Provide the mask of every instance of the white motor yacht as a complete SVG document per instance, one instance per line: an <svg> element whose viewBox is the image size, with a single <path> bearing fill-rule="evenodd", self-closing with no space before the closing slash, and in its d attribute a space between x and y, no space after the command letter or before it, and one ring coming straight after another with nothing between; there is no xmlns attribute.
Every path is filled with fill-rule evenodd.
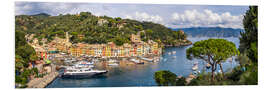
<svg viewBox="0 0 270 90"><path fill-rule="evenodd" d="M198 70L198 62L195 62L193 67L192 68L193 72L194 71Z"/></svg>
<svg viewBox="0 0 270 90"><path fill-rule="evenodd" d="M176 54L176 51L173 51L172 54Z"/></svg>
<svg viewBox="0 0 270 90"><path fill-rule="evenodd" d="M79 78L90 77L94 75L96 75L103 74L109 72L106 70L95 70L91 68L81 68L73 66L71 67L69 67L66 69L65 70L62 76L62 77L66 78L71 77Z"/></svg>

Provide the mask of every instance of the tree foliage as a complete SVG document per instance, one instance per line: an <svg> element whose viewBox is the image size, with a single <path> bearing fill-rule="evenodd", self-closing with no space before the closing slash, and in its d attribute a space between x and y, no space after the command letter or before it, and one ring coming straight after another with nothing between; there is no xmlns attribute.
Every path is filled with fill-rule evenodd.
<svg viewBox="0 0 270 90"><path fill-rule="evenodd" d="M25 39L25 37L24 39L25 33L21 31L16 30L15 33L15 82L18 83L25 85L28 81L28 79L29 75L33 74L33 71L31 69L27 69L28 65L28 63L30 63L38 59L37 55L36 57L36 53L34 49L34 48L29 45L28 44ZM36 70L35 70L36 72L38 71Z"/></svg>
<svg viewBox="0 0 270 90"><path fill-rule="evenodd" d="M159 86L165 86L176 85L176 81L177 75L171 72L166 70L161 70L163 71L159 71L155 72L154 77L154 78L156 82Z"/></svg>
<svg viewBox="0 0 270 90"><path fill-rule="evenodd" d="M218 63L221 67L221 63L226 60L230 57L234 56L239 54L239 52L234 43L226 40L224 39L207 39L209 40L204 40L196 42L195 42L191 48L189 48L186 50L187 56L188 59L197 58L203 60L211 65L212 73L212 80L214 80L214 73L217 67L217 65Z"/></svg>
<svg viewBox="0 0 270 90"><path fill-rule="evenodd" d="M185 86L187 82L186 81L185 79L187 78L182 77L180 78L176 81L176 86Z"/></svg>
<svg viewBox="0 0 270 90"><path fill-rule="evenodd" d="M252 84L257 85L258 83L258 7L256 6L250 6L245 15L243 20L244 32L241 32L240 43L239 49L242 54L242 56L237 58L240 63L241 67L241 69L244 69L244 72L239 75L239 82L242 84ZM245 57L247 56L248 58ZM250 61L252 62L249 62Z"/></svg>
<svg viewBox="0 0 270 90"><path fill-rule="evenodd" d="M25 39L24 37L25 35L23 32L19 31L16 30L15 33L15 53L16 57L14 58L16 58L18 63L22 63L24 67L27 67L28 66L28 62L37 60L36 52L35 52L34 48L29 45L28 44Z"/></svg>
<svg viewBox="0 0 270 90"><path fill-rule="evenodd" d="M257 50L258 46L258 42L257 44L258 40L258 7L256 6L250 6L245 15L244 14L243 24L244 28L244 32L241 32L241 37L239 38L240 40L240 45L239 49L241 53L246 53L249 58L254 62L257 63L258 59L258 52Z"/></svg>

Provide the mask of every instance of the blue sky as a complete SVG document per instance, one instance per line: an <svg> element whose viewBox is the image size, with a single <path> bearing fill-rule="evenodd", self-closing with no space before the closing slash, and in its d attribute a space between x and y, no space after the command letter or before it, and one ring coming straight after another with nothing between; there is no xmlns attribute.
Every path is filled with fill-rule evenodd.
<svg viewBox="0 0 270 90"><path fill-rule="evenodd" d="M100 16L106 15L112 17L117 17L133 19L141 21L151 21L157 23L162 24L168 27L175 28L199 27L215 27L220 26L218 27L235 28L242 28L242 20L246 10L248 10L248 6L232 6L226 5L228 6L217 5L219 6L213 5L182 5L176 4L178 5L170 4L171 5L165 4L120 4L98 3L74 3L52 2L15 2L15 15L29 15L41 13L47 13L51 15L68 14L76 14L83 11L88 11L95 15Z"/></svg>

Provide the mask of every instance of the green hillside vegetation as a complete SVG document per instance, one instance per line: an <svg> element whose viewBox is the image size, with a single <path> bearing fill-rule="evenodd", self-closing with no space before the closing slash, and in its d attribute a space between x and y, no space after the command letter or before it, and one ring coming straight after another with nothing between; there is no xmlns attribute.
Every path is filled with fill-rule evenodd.
<svg viewBox="0 0 270 90"><path fill-rule="evenodd" d="M83 42L91 44L97 44L106 43L112 41L118 45L122 45L124 43L130 43L130 38L131 34L136 34L140 32L142 40L146 41L150 39L163 44L168 45L174 45L180 42L183 42L182 38L187 36L177 31L174 31L160 24L149 22L142 22L128 19L114 18L106 16L98 16L100 17L94 15L89 12L82 12L79 14L72 15L70 14L53 16L43 13L35 15L20 15L15 17L16 21L16 30L23 31L28 34L34 34L37 39L47 38L50 42L56 34L59 37L64 38L65 34L64 32L68 32L72 35L71 40L72 43ZM83 38L79 38L78 35L83 35Z"/></svg>
<svg viewBox="0 0 270 90"><path fill-rule="evenodd" d="M25 35L26 34L21 31L16 30L15 35L15 67L15 83L23 85L20 87L26 87L26 83L28 82L30 75L33 75L38 73L37 68L28 69L29 64L27 63L31 63L34 62L38 58L34 49L34 48L29 45L28 44L25 39L24 37Z"/></svg>

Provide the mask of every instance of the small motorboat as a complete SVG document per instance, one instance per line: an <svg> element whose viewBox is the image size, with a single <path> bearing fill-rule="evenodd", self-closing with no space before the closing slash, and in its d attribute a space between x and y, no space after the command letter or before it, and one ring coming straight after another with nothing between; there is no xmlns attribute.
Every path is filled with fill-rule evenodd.
<svg viewBox="0 0 270 90"><path fill-rule="evenodd" d="M194 64L192 68L193 72L194 71L198 70L198 63L197 62L195 63Z"/></svg>
<svg viewBox="0 0 270 90"><path fill-rule="evenodd" d="M196 65L192 67L193 72L194 71L198 70L198 65Z"/></svg>
<svg viewBox="0 0 270 90"><path fill-rule="evenodd" d="M176 54L176 51L173 51L172 54Z"/></svg>
<svg viewBox="0 0 270 90"><path fill-rule="evenodd" d="M144 62L138 62L140 63L136 63L139 64L144 64Z"/></svg>
<svg viewBox="0 0 270 90"><path fill-rule="evenodd" d="M212 66L208 63L206 65L207 70L208 69Z"/></svg>
<svg viewBox="0 0 270 90"><path fill-rule="evenodd" d="M74 63L74 66L79 67L90 68L94 67L94 63L93 62L81 61L79 63L78 61L75 65Z"/></svg>
<svg viewBox="0 0 270 90"><path fill-rule="evenodd" d="M233 60L233 58L230 58L228 60L231 64Z"/></svg>
<svg viewBox="0 0 270 90"><path fill-rule="evenodd" d="M131 61L137 64L144 64L144 62L142 62L139 60L137 60L133 58L132 60L131 58Z"/></svg>
<svg viewBox="0 0 270 90"><path fill-rule="evenodd" d="M116 63L110 63L107 65L112 66L118 66L120 64Z"/></svg>
<svg viewBox="0 0 270 90"><path fill-rule="evenodd" d="M113 60L111 58L108 62L108 66L118 66L119 65L117 60Z"/></svg>
<svg viewBox="0 0 270 90"><path fill-rule="evenodd" d="M168 60L166 58L162 60L166 62Z"/></svg>
<svg viewBox="0 0 270 90"><path fill-rule="evenodd" d="M173 56L173 59L176 59L176 56Z"/></svg>

